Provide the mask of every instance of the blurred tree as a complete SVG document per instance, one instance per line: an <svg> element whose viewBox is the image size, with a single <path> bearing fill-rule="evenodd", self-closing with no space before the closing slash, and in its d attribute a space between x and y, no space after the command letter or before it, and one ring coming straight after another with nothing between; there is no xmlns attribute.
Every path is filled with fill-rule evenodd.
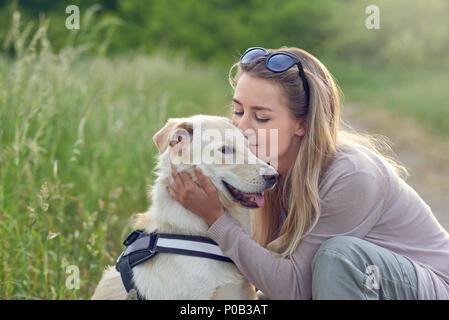
<svg viewBox="0 0 449 320"><path fill-rule="evenodd" d="M300 0L271 1L257 0L240 1L236 0L148 0L144 1L128 0L64 0L60 1L44 0L10 1L0 0L0 41L4 42L11 25L13 11L18 9L22 13L21 24L24 29L28 21L33 21L33 27L37 28L37 19L43 14L50 19L48 35L55 51L72 44L74 39L89 40L91 46L103 47L96 52L105 52L104 39L108 39L108 49L110 53L134 50L149 53L166 48L176 51L183 51L187 57L228 64L236 60L245 49L251 46L263 46L269 48L277 48L281 46L298 46L320 57L327 56L346 61L359 61L378 65L413 64L449 64L449 29L448 25L449 5L448 0L400 0L390 1L368 0L337 0L333 1L319 0L312 1ZM65 6L75 4L80 7L81 19L81 33L84 37L75 36L75 32L65 28ZM365 7L375 3L380 9L380 30L368 30L365 26ZM95 4L93 20L105 19L111 23L103 23L100 31L97 23L85 23L86 12ZM96 36L87 37L91 31Z"/></svg>

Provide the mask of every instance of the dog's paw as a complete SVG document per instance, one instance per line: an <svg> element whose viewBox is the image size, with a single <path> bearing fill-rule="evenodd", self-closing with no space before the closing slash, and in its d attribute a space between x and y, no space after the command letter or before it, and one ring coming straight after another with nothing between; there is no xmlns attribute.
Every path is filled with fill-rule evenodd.
<svg viewBox="0 0 449 320"><path fill-rule="evenodd" d="M137 293L135 289L132 289L127 293L126 300L138 300Z"/></svg>

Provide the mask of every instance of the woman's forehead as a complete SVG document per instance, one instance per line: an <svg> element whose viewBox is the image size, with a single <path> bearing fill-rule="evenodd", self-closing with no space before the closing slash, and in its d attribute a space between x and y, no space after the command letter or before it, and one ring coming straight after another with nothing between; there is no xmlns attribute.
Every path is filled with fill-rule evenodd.
<svg viewBox="0 0 449 320"><path fill-rule="evenodd" d="M243 74L237 83L234 93L233 101L245 107L253 107L261 109L266 108L275 111L276 107L283 103L283 92L280 86L269 80L257 77L254 77L247 74Z"/></svg>

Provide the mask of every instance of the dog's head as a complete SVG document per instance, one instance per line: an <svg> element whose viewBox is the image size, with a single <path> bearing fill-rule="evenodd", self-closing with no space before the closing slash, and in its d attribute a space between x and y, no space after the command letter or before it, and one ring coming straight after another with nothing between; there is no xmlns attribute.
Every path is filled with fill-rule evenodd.
<svg viewBox="0 0 449 320"><path fill-rule="evenodd" d="M196 180L193 170L195 166L201 169L204 175L208 176L219 192L222 203L226 207L237 203L244 207L253 208L261 207L264 203L263 192L273 187L277 180L278 174L273 167L259 159L250 151L247 140L239 129L235 127L229 119L222 117L199 115L189 118L181 118L169 119L166 125L154 135L153 139L160 153L159 167L169 177L171 161L179 172L186 171Z"/></svg>

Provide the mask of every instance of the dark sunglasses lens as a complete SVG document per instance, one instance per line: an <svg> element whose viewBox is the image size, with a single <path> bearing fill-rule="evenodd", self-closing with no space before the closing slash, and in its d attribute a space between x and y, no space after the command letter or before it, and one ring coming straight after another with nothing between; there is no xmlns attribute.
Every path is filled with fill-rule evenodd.
<svg viewBox="0 0 449 320"><path fill-rule="evenodd" d="M271 71L276 72L282 72L287 70L293 66L296 62L293 58L287 55L283 54L278 54L273 56L269 59L267 63L267 66Z"/></svg>
<svg viewBox="0 0 449 320"><path fill-rule="evenodd" d="M266 53L266 51L262 49L256 48L254 49L249 51L244 54L241 58L240 62L244 64L250 63L251 62L265 55Z"/></svg>

